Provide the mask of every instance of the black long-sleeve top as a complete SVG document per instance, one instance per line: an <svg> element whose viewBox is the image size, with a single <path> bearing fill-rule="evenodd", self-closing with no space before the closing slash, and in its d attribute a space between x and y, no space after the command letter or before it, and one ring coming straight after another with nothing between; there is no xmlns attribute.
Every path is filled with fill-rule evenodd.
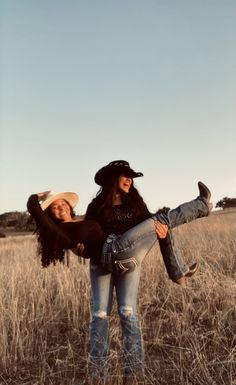
<svg viewBox="0 0 236 385"><path fill-rule="evenodd" d="M131 210L129 206L124 204L116 205L112 207L112 214L109 219L104 218L103 214L100 214L98 210L97 203L93 201L88 206L86 213L85 220L94 220L100 224L103 230L109 234L113 233L117 235L122 234L148 218L150 218L152 214L148 210L144 203L141 211L139 215L134 214Z"/></svg>
<svg viewBox="0 0 236 385"><path fill-rule="evenodd" d="M61 222L55 223L46 212L42 210L38 200L38 196L34 194L29 197L27 204L27 209L34 219L38 227L44 229L50 239L65 249L72 249L76 247L78 243L82 243L84 245L83 258L92 258L94 262L99 262L101 257L103 244L109 233L105 233L97 222L93 220L86 220L78 222Z"/></svg>

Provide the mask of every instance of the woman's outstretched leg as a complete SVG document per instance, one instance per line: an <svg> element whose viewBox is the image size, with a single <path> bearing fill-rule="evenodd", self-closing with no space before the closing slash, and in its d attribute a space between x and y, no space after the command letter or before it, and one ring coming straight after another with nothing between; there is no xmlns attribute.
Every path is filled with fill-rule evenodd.
<svg viewBox="0 0 236 385"><path fill-rule="evenodd" d="M180 284L185 284L185 277L191 277L197 271L198 267L198 263L196 262L189 266L185 263L179 251L175 246L173 233L170 229L167 234L166 238L162 239L159 239L159 243L161 252L163 259L169 278L174 282Z"/></svg>
<svg viewBox="0 0 236 385"><path fill-rule="evenodd" d="M111 268L115 271L120 274L126 273L134 270L142 261L156 242L158 241L154 222L158 221L164 224L167 224L170 229L198 218L208 216L211 208L210 202L210 191L203 183L199 182L199 187L200 195L193 201L185 203L166 213L161 212L154 215L123 234L108 242L107 246L108 250L105 256L105 265L109 263ZM180 256L173 247L173 236L162 241L162 252L164 261L169 275L172 280L176 282L177 277L190 276L194 273L194 268L196 271L196 266L186 270L186 266ZM175 267L173 276L173 266Z"/></svg>
<svg viewBox="0 0 236 385"><path fill-rule="evenodd" d="M210 202L211 193L207 186L200 182L198 182L199 196L194 200L183 204L174 209L164 213L162 212L156 215L159 222L167 224L171 228L175 227L201 217L207 216L212 208L212 204ZM159 239L160 248L169 277L175 282L180 284L184 284L184 277L190 277L197 271L198 263L196 262L189 267L185 264L181 256L175 246L173 233L170 229L165 239Z"/></svg>
<svg viewBox="0 0 236 385"><path fill-rule="evenodd" d="M181 255L174 245L174 241L173 234L171 230L169 230L166 237L163 239L159 239L159 243L160 249L163 259L169 278L173 281L177 283L181 283L181 278L186 275L189 271L189 267L188 266L184 261Z"/></svg>
<svg viewBox="0 0 236 385"><path fill-rule="evenodd" d="M212 208L212 204L210 202L211 195L210 191L207 186L202 183L203 182L198 182L199 196L195 199L189 202L180 205L176 208L168 211L167 213L165 212L157 213L155 216L157 220L164 224L167 224L170 229L178 226L182 224L190 222L198 218L204 217L208 216Z"/></svg>

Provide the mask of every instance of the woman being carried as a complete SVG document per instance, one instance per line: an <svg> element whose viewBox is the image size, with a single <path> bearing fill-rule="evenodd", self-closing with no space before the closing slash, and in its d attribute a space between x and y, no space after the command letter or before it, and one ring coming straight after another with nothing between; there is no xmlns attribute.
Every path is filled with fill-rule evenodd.
<svg viewBox="0 0 236 385"><path fill-rule="evenodd" d="M76 220L73 210L79 199L77 193L65 192L57 194L52 194L48 191L31 195L28 200L27 205L27 209L36 222L39 246L39 252L41 256L42 265L45 267L54 262L63 260L65 250L78 248L78 244L84 246L80 248L83 258L90 258L93 262L101 265L109 271L119 274L132 271L140 264L152 247L158 240L157 234L159 233L161 238L165 234L165 230L160 224L166 225L170 229L198 218L209 215L209 208L210 192L206 186L201 182L198 183L200 194L196 199L181 205L167 213L156 213L121 235L116 235L105 232L97 221L88 219L80 221Z"/></svg>

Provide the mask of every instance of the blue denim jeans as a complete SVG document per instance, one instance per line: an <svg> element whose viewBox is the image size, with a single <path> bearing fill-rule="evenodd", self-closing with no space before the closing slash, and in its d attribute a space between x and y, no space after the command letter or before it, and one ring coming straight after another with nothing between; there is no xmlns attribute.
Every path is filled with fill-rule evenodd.
<svg viewBox="0 0 236 385"><path fill-rule="evenodd" d="M175 248L173 252L168 253L168 246L170 251L174 246L174 242L171 230L175 227L201 217L207 216L209 213L209 209L206 201L203 198L199 197L194 200L183 204L172 210L167 213L156 214L121 235L117 236L109 245L108 254L108 260L111 266L119 266L124 267L136 264L135 266L139 266L154 244L159 241L155 230L154 221L159 220L162 224L167 224L170 230L169 231L167 243L167 252L164 256L164 261L169 275L171 279L175 280L187 273L188 269L182 258Z"/></svg>
<svg viewBox="0 0 236 385"><path fill-rule="evenodd" d="M158 220L162 223L167 224L170 229L198 218L206 216L210 213L206 202L199 197L194 200L179 206L165 214L163 213L155 215L119 236L115 236L111 242L107 244L108 248L107 252L110 261L122 261L134 258L137 264L133 271L120 275L109 273L100 266L90 264L90 269L91 281L93 296L93 304L92 319L90 323L90 359L93 366L93 370L91 374L96 377L105 377L109 360L109 317L112 307L113 290L115 287L116 292L118 308L121 324L123 340L125 371L126 376L132 373L139 374L143 369L143 364L144 356L142 338L139 319L137 313L136 303L139 283L141 262L153 246L158 240L154 225L154 221ZM184 275L187 269L181 257L171 253L172 260L165 259L165 263L168 267L172 275L178 277ZM170 247L173 241L170 234Z"/></svg>
<svg viewBox="0 0 236 385"><path fill-rule="evenodd" d="M124 373L127 375L134 373L138 374L143 371L144 354L142 336L139 318L137 312L137 296L140 278L140 271L141 267L139 266L132 272L119 276L107 272L100 266L90 264L90 274L93 298L92 318L90 324L90 362L92 366L91 376L99 378L106 378L109 368L109 318L112 308L113 292L115 288L118 310L122 332L124 363Z"/></svg>

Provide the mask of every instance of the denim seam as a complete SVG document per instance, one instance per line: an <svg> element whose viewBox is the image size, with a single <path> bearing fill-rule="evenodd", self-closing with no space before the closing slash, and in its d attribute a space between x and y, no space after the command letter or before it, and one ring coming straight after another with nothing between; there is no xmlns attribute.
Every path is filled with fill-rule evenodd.
<svg viewBox="0 0 236 385"><path fill-rule="evenodd" d="M153 233L153 229L152 231L146 232L145 235L140 236L140 237L135 239L135 241L130 242L130 245L126 247L125 246L122 250L116 251L117 250L112 250L112 253L117 254L122 253L128 250L133 248L137 242L141 241L143 239L147 238L148 235ZM157 241L158 241L158 237L157 237L155 242L154 243Z"/></svg>

